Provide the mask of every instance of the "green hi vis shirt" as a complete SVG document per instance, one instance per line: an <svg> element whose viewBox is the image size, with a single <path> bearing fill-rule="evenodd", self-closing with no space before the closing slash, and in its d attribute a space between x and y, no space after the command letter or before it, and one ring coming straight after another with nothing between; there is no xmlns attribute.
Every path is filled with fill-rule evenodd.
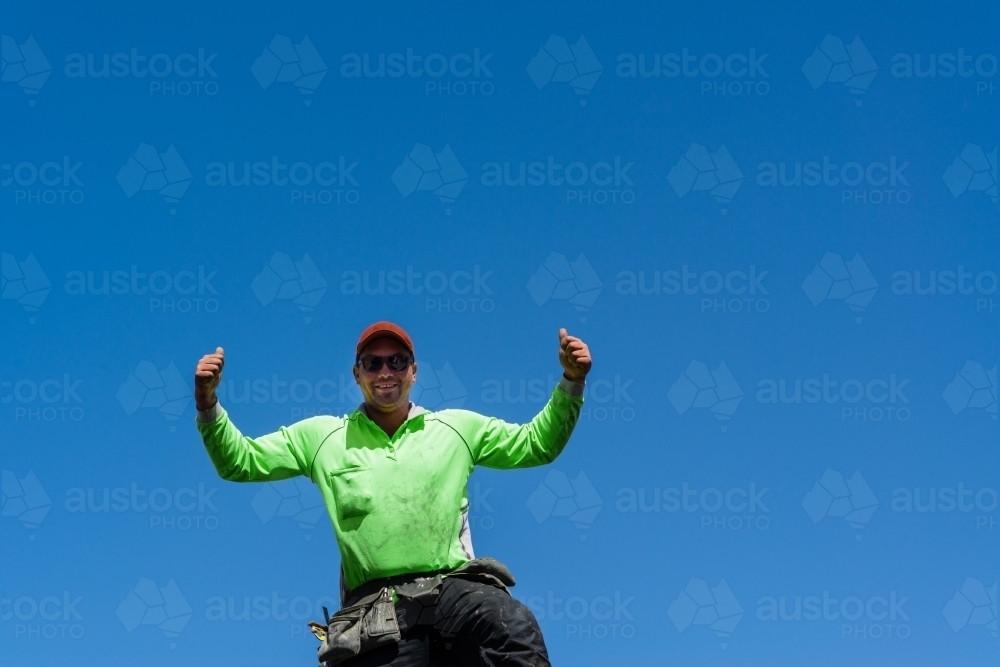
<svg viewBox="0 0 1000 667"><path fill-rule="evenodd" d="M316 416L255 439L243 436L219 404L198 414L197 425L213 464L223 479L242 482L278 481L305 474L320 488L333 525L342 557L344 582L350 590L369 580L409 573L457 568L474 557L468 527L467 481L475 465L499 469L532 467L552 462L567 444L581 411L583 386L563 379L539 414L526 424L517 425L456 408L433 413L412 405L407 419L391 439L359 408L346 417Z"/></svg>

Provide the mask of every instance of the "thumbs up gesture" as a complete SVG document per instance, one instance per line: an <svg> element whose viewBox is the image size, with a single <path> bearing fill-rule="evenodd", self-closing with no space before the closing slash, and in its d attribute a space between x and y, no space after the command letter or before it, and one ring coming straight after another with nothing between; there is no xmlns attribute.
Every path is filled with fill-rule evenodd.
<svg viewBox="0 0 1000 667"><path fill-rule="evenodd" d="M589 347L579 338L568 334L565 328L559 330L559 361L564 370L564 374L567 379L580 383L584 382L587 374L591 370L592 362Z"/></svg>
<svg viewBox="0 0 1000 667"><path fill-rule="evenodd" d="M195 388L194 392L197 410L208 410L217 403L216 390L220 383L224 364L224 349L217 346L216 352L202 356L195 369Z"/></svg>

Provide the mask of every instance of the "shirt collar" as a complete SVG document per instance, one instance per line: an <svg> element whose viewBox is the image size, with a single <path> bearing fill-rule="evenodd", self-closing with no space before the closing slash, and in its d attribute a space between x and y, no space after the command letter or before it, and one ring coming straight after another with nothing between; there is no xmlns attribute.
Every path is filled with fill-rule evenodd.
<svg viewBox="0 0 1000 667"><path fill-rule="evenodd" d="M426 409L411 402L410 402L407 416L407 420L411 419L417 416L429 412ZM366 405L363 401L358 408L360 412L370 419L370 416L367 411Z"/></svg>

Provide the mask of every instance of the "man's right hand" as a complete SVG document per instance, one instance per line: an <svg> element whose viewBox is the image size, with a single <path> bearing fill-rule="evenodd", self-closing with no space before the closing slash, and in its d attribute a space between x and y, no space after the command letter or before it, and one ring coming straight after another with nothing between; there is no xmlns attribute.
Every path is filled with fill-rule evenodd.
<svg viewBox="0 0 1000 667"><path fill-rule="evenodd" d="M217 403L216 390L221 381L222 370L224 365L224 348L218 347L214 353L204 355L198 362L195 372L195 402L198 410L206 410L211 408Z"/></svg>

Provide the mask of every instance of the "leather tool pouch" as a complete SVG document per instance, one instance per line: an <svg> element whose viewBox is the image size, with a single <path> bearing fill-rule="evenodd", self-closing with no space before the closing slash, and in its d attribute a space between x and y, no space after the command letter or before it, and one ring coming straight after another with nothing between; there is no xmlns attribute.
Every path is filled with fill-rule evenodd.
<svg viewBox="0 0 1000 667"><path fill-rule="evenodd" d="M437 600L443 580L448 577L459 578L491 585L509 593L508 587L515 585L515 579L506 566L493 558L485 557L470 561L456 570L393 585L387 585L352 604L339 610L327 621L325 636L319 624L311 624L314 634L322 641L318 654L320 663L328 667L334 667L347 659L400 640L402 632L421 625L434 625Z"/></svg>
<svg viewBox="0 0 1000 667"><path fill-rule="evenodd" d="M347 659L367 652L384 645L397 643L401 637L396 615L395 604L389 587L384 587L375 595L366 597L354 605L340 609L329 620L326 636L323 640L318 653L320 662L330 667L337 665Z"/></svg>

